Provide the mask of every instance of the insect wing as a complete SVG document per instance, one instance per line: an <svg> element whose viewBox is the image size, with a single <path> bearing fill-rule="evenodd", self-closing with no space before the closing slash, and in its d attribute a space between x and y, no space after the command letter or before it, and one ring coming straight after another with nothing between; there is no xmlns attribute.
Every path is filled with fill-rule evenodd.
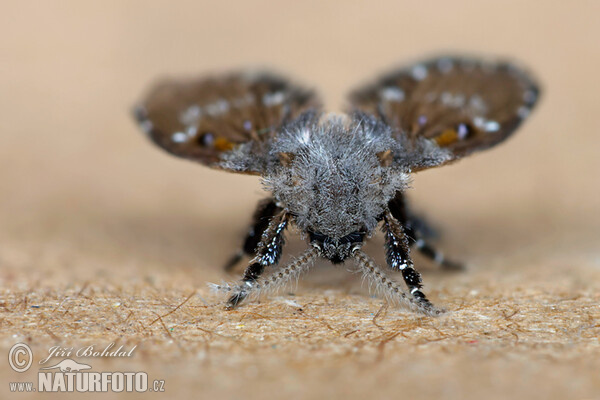
<svg viewBox="0 0 600 400"><path fill-rule="evenodd" d="M423 147L423 143L417 146L417 142L427 139L434 147L444 150L447 155L439 165L465 156L475 151L486 149L506 139L532 111L540 94L538 86L524 71L507 62L494 62L454 57L440 57L400 69L383 77L374 84L366 86L351 93L350 100L353 108L378 116L395 129L396 139L406 146ZM417 170L435 166L430 163L419 163L416 157L411 157L415 162L412 169Z"/></svg>
<svg viewBox="0 0 600 400"><path fill-rule="evenodd" d="M153 142L173 155L196 161L208 166L233 170L237 172L260 173L259 162L245 162L241 168L229 168L221 162L227 155L241 145L249 146L246 152L249 157L261 158L265 156L269 140L275 135L282 124L293 119L306 109L319 107L319 102L312 92L290 84L287 80L270 73L237 73L195 80L166 80L154 86L146 98L135 110L135 116L141 127Z"/></svg>

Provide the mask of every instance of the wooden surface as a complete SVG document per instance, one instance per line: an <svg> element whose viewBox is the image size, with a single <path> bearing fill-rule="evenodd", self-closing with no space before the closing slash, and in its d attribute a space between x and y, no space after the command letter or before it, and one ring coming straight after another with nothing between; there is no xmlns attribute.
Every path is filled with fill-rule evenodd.
<svg viewBox="0 0 600 400"><path fill-rule="evenodd" d="M14 373L5 363L9 347L22 340L32 346L36 362L52 346L105 345L113 341L136 349L131 358L114 360L86 359L98 371L147 371L151 379L166 379L166 396L182 398L429 398L600 399L600 294L599 131L600 3L594 1L419 2L388 1L379 3L331 1L277 2L258 1L218 2L60 2L22 2L4 7L0 17L0 348L0 397L8 396L8 382L36 378L38 365L25 374ZM470 266L464 274L443 274L421 257L415 257L430 297L451 312L435 320L384 306L347 264L337 268L322 262L296 286L231 312L224 311L205 283L236 279L219 268L240 243L256 201L264 196L257 178L223 173L172 158L148 144L131 121L129 109L153 79L164 74L185 75L261 64L285 72L321 90L330 110L340 110L346 91L398 63L449 50L507 56L520 60L536 73L545 90L541 104L528 122L506 144L455 165L416 176L411 196L414 206L438 226L442 234L437 246ZM384 262L380 236L366 247L380 264ZM292 233L285 257L301 252L305 245Z"/></svg>

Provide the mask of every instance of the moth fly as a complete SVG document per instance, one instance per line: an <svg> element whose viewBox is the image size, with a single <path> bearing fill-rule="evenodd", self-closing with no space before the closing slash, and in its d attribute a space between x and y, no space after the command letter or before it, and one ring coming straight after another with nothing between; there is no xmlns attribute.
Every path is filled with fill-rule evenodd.
<svg viewBox="0 0 600 400"><path fill-rule="evenodd" d="M253 256L238 285L214 285L217 289L228 292L227 308L234 308L250 295L280 286L308 269L318 257L338 264L351 259L390 301L402 304L420 313L434 316L443 312L429 301L423 292L421 278L410 257L412 246L447 268L459 268L458 264L446 260L427 241L427 227L406 208L405 194L411 174L426 169L448 164L475 152L489 148L508 138L530 114L540 96L538 86L527 73L509 62L480 60L467 57L438 57L396 70L350 94L348 112L344 115L323 113L318 97L314 93L272 73L262 72L241 72L189 80L167 80L155 86L136 110L136 117L141 127L153 142L170 153L211 167L233 172L260 175L270 197L259 204L241 252L228 263L229 269L239 261L244 253ZM361 250L363 243L375 233L379 225L384 230L387 268L400 272L408 290L396 283ZM284 244L284 231L294 224L308 241L310 247L287 266L278 266Z"/></svg>

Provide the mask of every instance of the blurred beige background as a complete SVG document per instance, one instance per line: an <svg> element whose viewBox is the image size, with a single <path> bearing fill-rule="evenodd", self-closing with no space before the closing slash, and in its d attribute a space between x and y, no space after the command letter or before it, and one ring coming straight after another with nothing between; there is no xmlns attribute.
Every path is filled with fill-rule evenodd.
<svg viewBox="0 0 600 400"><path fill-rule="evenodd" d="M0 329L2 350L24 340L39 354L50 346L115 341L140 345L136 358L103 363L106 370L139 368L166 379L168 395L227 398L302 397L374 397L475 398L600 398L599 359L600 214L598 94L600 90L600 3L593 1L413 2L399 1L248 1L195 1L31 1L4 3L0 15ZM223 313L204 284L227 278L219 268L240 242L256 201L264 196L256 178L218 172L167 156L146 141L130 118L131 107L153 80L162 75L189 75L247 66L265 66L281 71L320 90L330 110L341 110L347 90L396 65L441 51L506 56L526 64L543 84L543 98L535 112L514 137L498 148L446 168L416 175L412 200L444 233L438 247L471 265L468 273L443 275L421 258L417 259L431 297L454 312L434 321L394 309L377 314L383 301L369 296L358 277L324 264L303 280L294 298L285 292L231 313ZM2 366L0 386L22 377ZM150 323L183 302L196 289L198 294L159 323ZM382 263L381 240L376 238L368 250ZM292 238L289 254L301 250L302 243ZM292 300L304 310L294 311Z"/></svg>

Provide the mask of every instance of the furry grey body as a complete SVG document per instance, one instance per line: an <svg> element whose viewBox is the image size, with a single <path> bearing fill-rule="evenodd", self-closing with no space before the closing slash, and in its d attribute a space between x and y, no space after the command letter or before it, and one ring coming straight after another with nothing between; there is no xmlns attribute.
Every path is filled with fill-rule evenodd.
<svg viewBox="0 0 600 400"><path fill-rule="evenodd" d="M448 152L437 147L425 150L428 142L424 140L418 147L394 140L391 128L373 116L358 112L349 115L321 114L311 109L284 126L267 147L269 151L263 158L264 164L254 167L260 169L265 189L271 193L278 206L288 213L301 232L309 233L312 243L320 248L323 256L334 262L339 262L350 256L353 249L361 245L364 237L370 237L380 221L389 201L409 185L409 174L412 168L444 163L450 158ZM226 168L237 170L248 166L247 150L241 146L240 150L231 154L223 164ZM390 150L395 162L383 163L380 154ZM280 154L286 154L286 162L282 162Z"/></svg>

